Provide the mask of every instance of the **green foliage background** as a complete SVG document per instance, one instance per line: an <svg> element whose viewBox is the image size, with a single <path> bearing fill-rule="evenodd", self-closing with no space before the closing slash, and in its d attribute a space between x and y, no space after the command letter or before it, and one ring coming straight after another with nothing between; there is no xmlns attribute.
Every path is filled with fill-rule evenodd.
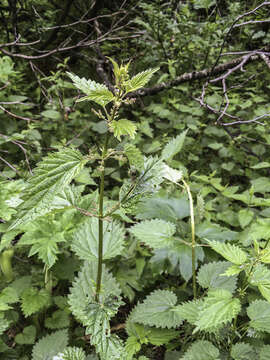
<svg viewBox="0 0 270 360"><path fill-rule="evenodd" d="M238 16L260 5L261 1L194 0L190 1L103 1L65 1L61 3L31 0L13 1L3 0L0 7L0 237L1 292L0 297L0 359L42 360L73 359L118 359L254 359L269 360L270 338L270 249L270 201L269 196L270 142L268 117L262 118L257 122L227 126L217 121L219 115L201 106L198 101L205 81L209 81L204 101L212 108L223 109L224 96L221 82L211 82L217 75L184 78L178 83L173 82L186 73L191 74L226 63L245 52L261 49L269 52L269 22L264 22L231 28ZM115 151L107 162L105 172L105 213L110 214L127 189L140 179L140 191L106 220L106 262L102 306L89 304L94 295L95 268L90 264L97 256L97 218L83 215L96 214L101 160L97 152L103 147L107 124L98 107L112 101L109 83L113 83L113 65L109 57L119 64L129 64L130 75L141 74L128 85L136 92L145 71L150 68L148 89L131 94L119 111L119 119L110 125L115 136L109 145ZM269 66L259 57L230 75L228 82L230 103L228 112L246 121L269 113ZM195 251L197 298L193 299L192 276L192 260L189 198L186 191L170 181L162 181L159 159L183 175L190 188L194 202L196 246ZM269 18L269 5L238 21L261 21ZM94 95L86 91L94 84L90 81L102 84ZM83 93L90 101L76 102ZM167 83L163 90L150 90ZM18 47L17 43L36 43Z"/></svg>

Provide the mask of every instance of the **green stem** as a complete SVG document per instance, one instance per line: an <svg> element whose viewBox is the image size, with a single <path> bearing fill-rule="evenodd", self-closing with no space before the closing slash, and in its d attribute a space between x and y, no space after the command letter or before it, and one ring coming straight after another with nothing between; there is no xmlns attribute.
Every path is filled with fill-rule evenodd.
<svg viewBox="0 0 270 360"><path fill-rule="evenodd" d="M102 153L102 157L101 166L102 168L100 177L99 198L99 210L98 217L99 215L98 226L99 241L98 252L98 267L96 283L96 292L95 299L98 303L99 299L99 296L101 288L102 273L103 253L103 208L104 192L104 188L105 166L105 160L107 153L108 144L109 138L109 134L107 131L106 135L104 147Z"/></svg>
<svg viewBox="0 0 270 360"><path fill-rule="evenodd" d="M188 194L190 206L191 229L192 241L192 273L193 291L193 295L195 299L197 295L196 284L196 268L195 249L196 245L195 232L195 228L194 211L192 195L190 189L189 185L182 179L182 181L186 190Z"/></svg>

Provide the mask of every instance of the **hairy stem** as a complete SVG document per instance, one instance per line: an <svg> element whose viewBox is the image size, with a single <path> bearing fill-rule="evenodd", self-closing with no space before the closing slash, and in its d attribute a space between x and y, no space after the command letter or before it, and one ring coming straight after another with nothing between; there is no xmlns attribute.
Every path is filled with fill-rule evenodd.
<svg viewBox="0 0 270 360"><path fill-rule="evenodd" d="M98 217L99 215L98 226L98 231L99 237L98 242L99 240L98 253L98 267L96 285L96 292L95 299L98 303L99 299L99 296L101 288L102 273L103 253L103 209L104 191L104 187L105 165L105 159L107 154L108 142L109 138L109 134L107 131L106 135L104 147L102 152L102 156L101 167L102 168L100 177L99 198L99 210Z"/></svg>
<svg viewBox="0 0 270 360"><path fill-rule="evenodd" d="M193 295L195 299L197 295L196 284L196 267L195 260L196 262L195 255L196 240L195 237L195 226L194 213L193 200L189 185L186 183L184 179L182 179L182 181L186 190L188 194L190 206L191 229L192 243L192 273L193 291Z"/></svg>

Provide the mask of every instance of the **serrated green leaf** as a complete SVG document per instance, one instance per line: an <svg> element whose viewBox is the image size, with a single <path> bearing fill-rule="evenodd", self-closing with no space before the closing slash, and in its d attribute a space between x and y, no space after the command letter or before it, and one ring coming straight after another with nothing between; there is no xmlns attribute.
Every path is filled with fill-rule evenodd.
<svg viewBox="0 0 270 360"><path fill-rule="evenodd" d="M112 92L104 85L91 80L87 80L84 78L80 78L77 76L71 73L67 72L67 74L71 79L72 80L74 85L80 90L88 96L83 97L77 101L91 100L104 107L105 106L114 99L114 96Z"/></svg>
<svg viewBox="0 0 270 360"><path fill-rule="evenodd" d="M125 119L122 119L118 120L113 120L111 124L110 123L110 127L112 130L114 135L119 141L121 140L121 136L127 135L131 137L134 140L137 128L137 127L134 123L129 120Z"/></svg>
<svg viewBox="0 0 270 360"><path fill-rule="evenodd" d="M130 320L141 324L163 328L171 328L179 326L182 322L182 319L173 309L177 301L176 295L172 292L164 290L157 290L147 296L143 303L137 305L132 312L130 316Z"/></svg>
<svg viewBox="0 0 270 360"><path fill-rule="evenodd" d="M241 209L238 213L238 219L240 224L242 228L244 228L252 221L254 214L252 210L248 209Z"/></svg>
<svg viewBox="0 0 270 360"><path fill-rule="evenodd" d="M22 333L17 334L15 337L15 341L16 343L21 345L28 344L34 344L36 336L36 330L35 326L31 325L24 328Z"/></svg>
<svg viewBox="0 0 270 360"><path fill-rule="evenodd" d="M266 266L261 264L257 264L254 268L254 269L249 279L250 284L253 285L257 286L262 295L270 302L270 271Z"/></svg>
<svg viewBox="0 0 270 360"><path fill-rule="evenodd" d="M172 168L165 164L164 165L163 172L162 174L163 178L164 178L174 183L177 183L182 179L183 175L182 171L176 170Z"/></svg>
<svg viewBox="0 0 270 360"><path fill-rule="evenodd" d="M80 259L90 261L98 259L99 235L98 218L92 217L86 220L74 233L73 237L73 241L71 247L74 252L78 255ZM109 259L121 254L123 248L124 240L124 230L122 226L116 221L107 221L103 220L103 259Z"/></svg>
<svg viewBox="0 0 270 360"><path fill-rule="evenodd" d="M250 319L250 326L256 330L259 331L264 331L268 333L270 333L270 303L264 300L257 300L253 302L252 302L247 309L247 314Z"/></svg>
<svg viewBox="0 0 270 360"><path fill-rule="evenodd" d="M270 345L264 345L261 349L260 353L259 354L259 360L269 360L270 349Z"/></svg>
<svg viewBox="0 0 270 360"><path fill-rule="evenodd" d="M141 345L137 338L138 337L133 336L129 336L126 341L125 343L125 347L128 357L128 358L126 359L131 360L133 359L133 355L137 353L141 349Z"/></svg>
<svg viewBox="0 0 270 360"><path fill-rule="evenodd" d="M171 140L169 142L164 148L161 155L162 160L166 160L166 161L170 160L177 154L181 151L188 129L185 131L184 131L175 138L174 138Z"/></svg>
<svg viewBox="0 0 270 360"><path fill-rule="evenodd" d="M70 290L70 294L68 298L68 302L71 310L75 317L79 320L86 326L88 325L91 320L88 315L86 310L87 310L89 305L95 298L95 294L96 288L95 284L97 276L97 262L92 261L91 263L85 262L75 281L74 281ZM119 298L121 291L118 285L113 277L103 265L101 289L99 300L101 304L105 303L107 299L109 299L114 296L117 298Z"/></svg>
<svg viewBox="0 0 270 360"><path fill-rule="evenodd" d="M230 292L226 290L222 289L217 289L209 291L208 296L204 300L201 308L199 313L199 317L195 324L196 326L195 332L199 330L210 331L213 329L217 328L226 323L229 322L237 316L241 309L241 304L238 298L233 298Z"/></svg>
<svg viewBox="0 0 270 360"><path fill-rule="evenodd" d="M49 305L50 299L50 294L44 289L39 290L35 288L30 288L25 290L22 294L21 299L22 301L21 306L24 316L27 317L40 310L44 307Z"/></svg>
<svg viewBox="0 0 270 360"><path fill-rule="evenodd" d="M208 242L212 249L213 249L227 260L235 264L240 265L244 264L246 262L247 258L247 254L239 247L235 245L227 243L223 243L215 241L208 241Z"/></svg>
<svg viewBox="0 0 270 360"><path fill-rule="evenodd" d="M134 166L137 170L141 170L143 166L144 162L143 156L141 152L135 145L131 144L126 144L124 147L124 151L126 156L127 156L130 166Z"/></svg>
<svg viewBox="0 0 270 360"><path fill-rule="evenodd" d="M34 171L34 175L29 180L27 188L25 189L23 198L24 202L18 207L18 212L16 215L17 219L10 226L9 230L13 229L24 224L32 221L38 217L50 212L53 201L55 195L63 190L79 172L87 161L87 159L82 156L80 152L69 148L65 148L58 152L49 155L42 160Z"/></svg>
<svg viewBox="0 0 270 360"><path fill-rule="evenodd" d="M59 353L64 351L68 344L68 332L65 328L65 330L60 330L56 332L46 336L37 342L33 348L32 355L32 360L47 360L53 358L53 356L55 356Z"/></svg>
<svg viewBox="0 0 270 360"><path fill-rule="evenodd" d="M54 356L52 360L85 360L86 358L84 351L80 348L72 347L67 347L63 352L59 353L55 356Z"/></svg>
<svg viewBox="0 0 270 360"><path fill-rule="evenodd" d="M231 357L235 360L253 360L256 355L251 345L246 343L237 343L232 346L231 353Z"/></svg>
<svg viewBox="0 0 270 360"><path fill-rule="evenodd" d="M0 318L0 335L2 335L9 327L11 322L12 321L8 320L1 315Z"/></svg>
<svg viewBox="0 0 270 360"><path fill-rule="evenodd" d="M172 241L172 237L177 229L174 224L167 222L163 220L156 219L154 220L146 220L131 227L130 232L140 241L155 249L163 248L169 245Z"/></svg>
<svg viewBox="0 0 270 360"><path fill-rule="evenodd" d="M66 311L60 310L56 310L58 311L53 312L52 316L45 319L45 324L46 328L51 329L59 329L63 328L68 327L70 323L69 315Z"/></svg>
<svg viewBox="0 0 270 360"><path fill-rule="evenodd" d="M219 351L211 342L203 340L199 340L197 341L191 345L183 357L181 357L181 360L219 360Z"/></svg>
<svg viewBox="0 0 270 360"><path fill-rule="evenodd" d="M218 261L220 262L214 262L202 265L198 273L197 278L198 283L204 288L212 289L219 288L227 290L233 293L236 287L237 276L222 276L230 266L230 263L224 262Z"/></svg>
<svg viewBox="0 0 270 360"><path fill-rule="evenodd" d="M179 317L189 322L190 324L195 325L199 317L200 309L201 309L203 304L203 300L201 299L199 300L195 300L183 303L174 307L173 311L177 312L179 316Z"/></svg>
<svg viewBox="0 0 270 360"><path fill-rule="evenodd" d="M124 83L124 85L126 92L127 93L135 91L143 87L148 83L155 72L159 70L159 68L155 68L153 69L149 69L145 71L139 73L134 76L130 79Z"/></svg>

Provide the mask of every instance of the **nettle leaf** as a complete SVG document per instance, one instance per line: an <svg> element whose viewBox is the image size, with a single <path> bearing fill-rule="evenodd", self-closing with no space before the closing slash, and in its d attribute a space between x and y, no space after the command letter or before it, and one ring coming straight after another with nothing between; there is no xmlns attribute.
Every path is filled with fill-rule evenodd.
<svg viewBox="0 0 270 360"><path fill-rule="evenodd" d="M199 300L195 300L183 303L174 307L173 311L174 311L178 314L180 318L189 322L190 324L195 325L199 317L200 309L201 309L203 304L203 300L201 299Z"/></svg>
<svg viewBox="0 0 270 360"><path fill-rule="evenodd" d="M36 336L36 330L35 326L31 325L24 328L22 333L17 334L15 337L15 341L16 343L21 345L26 344L34 344Z"/></svg>
<svg viewBox="0 0 270 360"><path fill-rule="evenodd" d="M218 261L220 262L214 262L202 265L200 269L197 276L197 281L203 288L207 288L211 289L220 288L227 290L233 293L236 288L237 276L223 276L226 271L232 265L228 262L224 262Z"/></svg>
<svg viewBox="0 0 270 360"><path fill-rule="evenodd" d="M34 175L29 180L27 188L24 190L23 203L18 207L18 211L16 215L17 219L12 223L9 229L10 230L29 222L51 211L53 200L56 194L57 194L63 190L79 172L87 161L79 151L68 148L65 148L58 152L49 155L42 160L34 171Z"/></svg>
<svg viewBox="0 0 270 360"><path fill-rule="evenodd" d="M51 359L59 353L63 352L66 347L67 347L68 343L68 332L66 328L65 330L61 330L46 336L37 342L33 348L32 355L32 360L46 360Z"/></svg>
<svg viewBox="0 0 270 360"><path fill-rule="evenodd" d="M27 317L37 312L48 305L50 302L50 294L44 289L39 290L35 288L28 288L22 293L21 298L22 301L21 306L24 316Z"/></svg>
<svg viewBox="0 0 270 360"><path fill-rule="evenodd" d="M247 254L239 247L235 245L227 243L227 244L215 241L208 241L209 244L213 250L214 250L221 255L227 260L235 264L240 265L244 264L247 260Z"/></svg>
<svg viewBox="0 0 270 360"><path fill-rule="evenodd" d="M90 303L94 301L96 288L95 284L97 276L97 262L93 261L91 263L85 262L81 270L72 285L68 299L68 303L73 314L77 319L81 321L83 325L87 326L91 320L88 315L86 310L88 309ZM116 281L113 277L103 265L101 291L99 300L101 304L103 304L112 297L116 297L117 300L120 297L121 291L119 286Z"/></svg>
<svg viewBox="0 0 270 360"><path fill-rule="evenodd" d="M241 304L239 299L235 298L233 300L231 293L227 290L219 289L209 291L208 296L204 300L202 306L200 310L199 317L195 324L196 326L195 332L199 330L210 331L210 332L214 329L219 327L223 324L229 322L237 316L241 309Z"/></svg>
<svg viewBox="0 0 270 360"><path fill-rule="evenodd" d="M253 285L257 286L261 294L270 302L270 271L266 266L261 264L257 264L254 268L254 269L249 279L250 284Z"/></svg>
<svg viewBox="0 0 270 360"><path fill-rule="evenodd" d="M130 166L134 166L137 170L141 170L143 168L144 160L143 156L139 148L138 148L133 144L126 144L124 147L124 152L128 159Z"/></svg>
<svg viewBox="0 0 270 360"><path fill-rule="evenodd" d="M270 349L270 345L264 345L261 349L260 353L259 354L259 360L269 360Z"/></svg>
<svg viewBox="0 0 270 360"><path fill-rule="evenodd" d="M230 352L231 357L235 360L253 360L256 355L256 354L253 348L250 344L244 343L237 343L232 346L231 353Z"/></svg>
<svg viewBox="0 0 270 360"><path fill-rule="evenodd" d="M146 325L159 327L164 328L173 328L178 326L182 323L182 319L173 309L177 301L177 297L173 292L165 290L157 290L147 296L143 303L137 305L132 312L130 316L131 321Z"/></svg>
<svg viewBox="0 0 270 360"><path fill-rule="evenodd" d="M176 137L169 141L169 142L164 148L161 155L162 160L166 160L166 161L170 160L177 154L181 151L186 135L188 130L187 130L183 132Z"/></svg>
<svg viewBox="0 0 270 360"><path fill-rule="evenodd" d="M145 71L139 73L134 76L130 79L124 83L124 85L126 92L127 93L138 90L139 89L143 87L148 83L155 72L159 70L159 68L155 68L153 69L149 69Z"/></svg>
<svg viewBox="0 0 270 360"><path fill-rule="evenodd" d="M245 228L252 220L254 216L254 214L252 210L248 209L241 209L238 213L238 219L240 224L242 228Z"/></svg>
<svg viewBox="0 0 270 360"><path fill-rule="evenodd" d="M190 346L186 353L184 355L180 360L219 360L219 351L211 342L203 340L198 340Z"/></svg>
<svg viewBox="0 0 270 360"><path fill-rule="evenodd" d="M110 129L111 128L113 132L115 137L120 141L121 140L121 136L127 135L131 137L134 140L137 128L137 127L134 123L129 120L125 119L122 119L118 120L113 120L110 125Z"/></svg>
<svg viewBox="0 0 270 360"><path fill-rule="evenodd" d="M68 347L61 353L60 353L53 357L53 360L85 360L86 358L85 352L80 348L74 347Z"/></svg>
<svg viewBox="0 0 270 360"><path fill-rule="evenodd" d="M164 163L163 175L162 173L163 178L164 178L174 183L177 183L182 179L183 175L182 171L176 170L172 168L165 164Z"/></svg>
<svg viewBox="0 0 270 360"><path fill-rule="evenodd" d="M72 245L71 246L72 250L78 255L80 259L90 261L98 259L98 243L99 245L98 236L99 231L98 224L98 219L94 217L89 218L74 232ZM103 259L109 259L121 254L123 249L124 239L124 230L120 223L116 221L107 221L103 220Z"/></svg>
<svg viewBox="0 0 270 360"><path fill-rule="evenodd" d="M265 332L270 333L270 303L264 300L257 300L253 302L252 302L247 309L247 314L250 319L250 326L256 330Z"/></svg>
<svg viewBox="0 0 270 360"><path fill-rule="evenodd" d="M11 321L6 319L6 318L3 317L3 312L0 316L0 335L1 335L9 328Z"/></svg>
<svg viewBox="0 0 270 360"><path fill-rule="evenodd" d="M114 94L104 85L91 80L86 80L85 78L81 78L71 73L67 72L67 74L71 79L72 80L74 85L80 90L88 96L86 96L76 101L78 101L91 100L104 107L105 106L110 102L114 100Z"/></svg>
<svg viewBox="0 0 270 360"><path fill-rule="evenodd" d="M64 328L69 326L70 322L69 315L66 311L62 310L56 310L52 315L51 317L47 317L45 320L45 324L46 328L51 329L59 329Z"/></svg>
<svg viewBox="0 0 270 360"><path fill-rule="evenodd" d="M154 220L146 220L131 227L130 232L140 241L155 249L166 247L172 243L172 237L176 231L176 227L174 224L167 222L163 220L156 219Z"/></svg>

